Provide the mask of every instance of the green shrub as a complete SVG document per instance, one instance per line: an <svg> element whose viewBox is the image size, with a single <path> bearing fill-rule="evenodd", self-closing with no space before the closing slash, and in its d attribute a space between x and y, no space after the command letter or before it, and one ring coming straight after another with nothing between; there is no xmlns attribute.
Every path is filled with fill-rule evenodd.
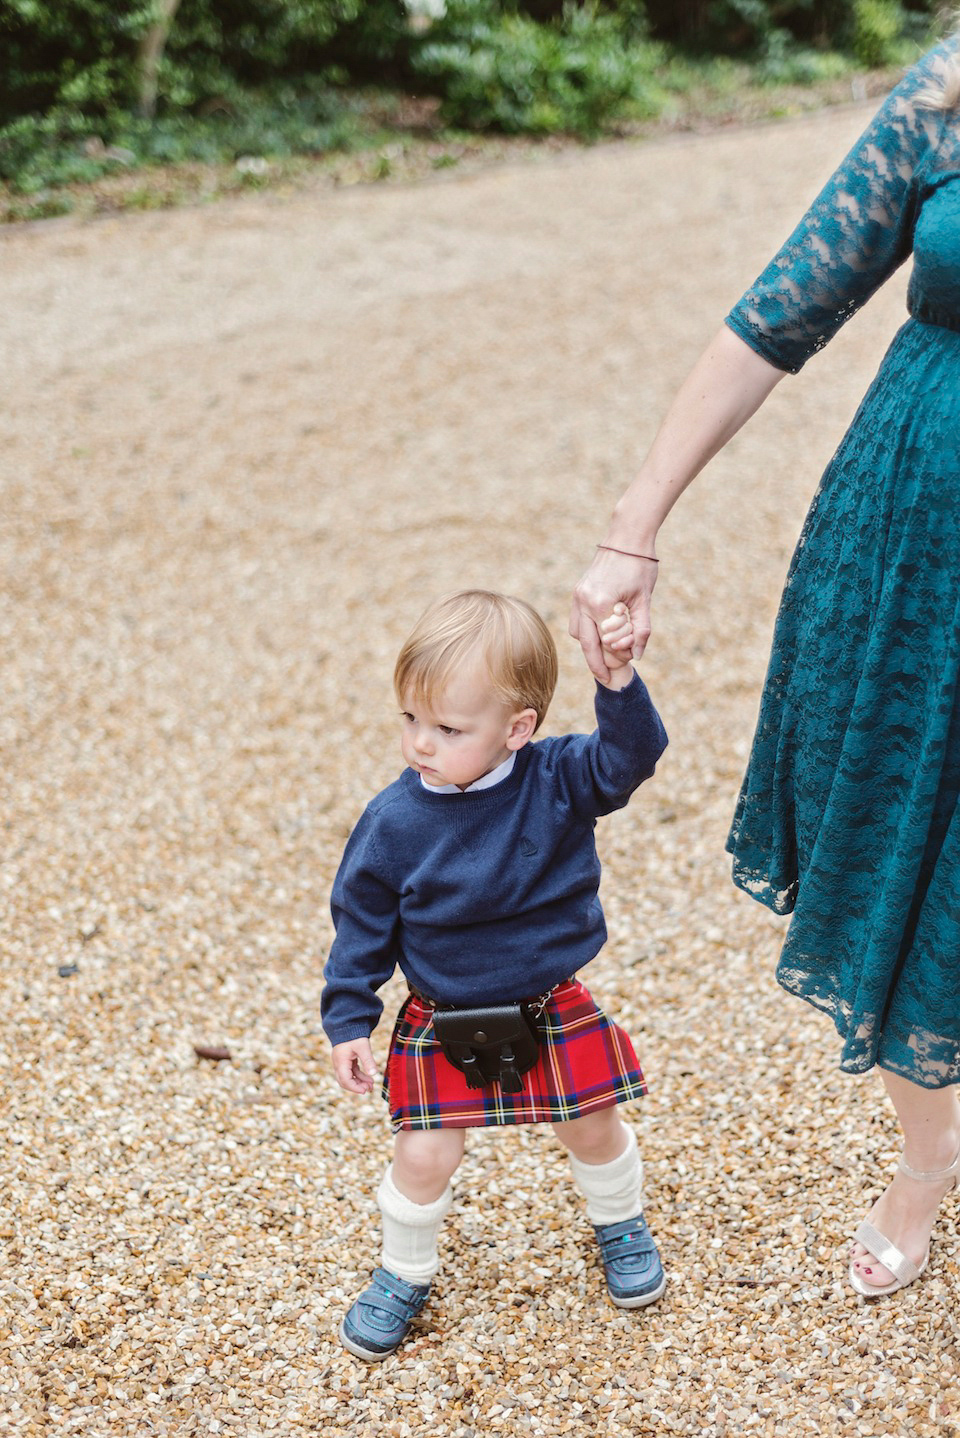
<svg viewBox="0 0 960 1438"><path fill-rule="evenodd" d="M196 160L224 163L243 155L268 158L333 149L359 139L345 86L361 80L438 95L446 122L466 129L596 136L620 118L656 114L677 74L677 46L728 56L748 54L761 81L801 83L824 79L852 63L874 66L903 62L928 40L936 0L556 0L450 0L439 19L435 0L180 0L149 86L141 50L164 0L0 0L0 180L26 196L97 178L121 167Z"/></svg>
<svg viewBox="0 0 960 1438"><path fill-rule="evenodd" d="M823 51L841 51L869 64L884 64L901 57L902 41L922 42L928 38L942 5L936 0L786 0L644 0L651 36L698 51L757 56L779 48L783 53L793 45Z"/></svg>
<svg viewBox="0 0 960 1438"><path fill-rule="evenodd" d="M756 60L754 73L761 84L772 85L810 85L842 76L855 68L854 62L835 50L821 51L795 41L787 31L776 29L764 37Z"/></svg>
<svg viewBox="0 0 960 1438"><path fill-rule="evenodd" d="M0 129L0 178L14 193L33 194L51 187L96 180L101 176L143 166L195 162L229 164L243 156L276 160L299 154L325 153L349 146L358 136L359 124L347 99L322 84L294 86L288 84L246 94L241 101L200 116L170 113L151 121L122 111L100 118L85 115L79 110L61 106L45 116L24 116Z"/></svg>
<svg viewBox="0 0 960 1438"><path fill-rule="evenodd" d="M905 19L902 7L894 0L856 0L854 6L852 47L857 59L865 66L878 67L891 63L898 58L900 41L904 31Z"/></svg>
<svg viewBox="0 0 960 1438"><path fill-rule="evenodd" d="M350 74L402 66L409 30L404 0L181 0L165 43L159 69L160 108L181 109L239 96L245 87L270 83L294 75L315 75L336 64ZM121 6L110 0L4 0L0 8L0 122L68 106L96 116L136 107L141 91L140 44L158 14L153 0L136 0Z"/></svg>
<svg viewBox="0 0 960 1438"><path fill-rule="evenodd" d="M0 11L0 122L33 113L41 113L62 104L101 110L134 92L133 72L138 38L150 21L150 3L133 3L120 9L102 0L6 0Z"/></svg>
<svg viewBox="0 0 960 1438"><path fill-rule="evenodd" d="M622 113L654 113L654 75L661 53L658 47L626 37L622 20L614 14L568 5L555 22L539 24L524 15L504 13L489 0L451 0L444 18L431 29L428 40L410 57L415 76L442 98L442 113L447 122L464 128L541 134L567 132L591 138Z"/></svg>

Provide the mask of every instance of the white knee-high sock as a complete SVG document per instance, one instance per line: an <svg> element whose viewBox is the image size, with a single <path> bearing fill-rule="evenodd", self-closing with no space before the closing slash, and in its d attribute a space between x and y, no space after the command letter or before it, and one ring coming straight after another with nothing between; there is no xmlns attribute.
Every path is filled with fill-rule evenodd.
<svg viewBox="0 0 960 1438"><path fill-rule="evenodd" d="M394 1183L392 1164L387 1169L378 1191L377 1197L382 1216L383 1233L382 1266L408 1282L418 1285L429 1284L439 1266L437 1243L440 1227L452 1203L452 1190L449 1183L445 1192L436 1200L426 1205L418 1204L401 1193Z"/></svg>
<svg viewBox="0 0 960 1438"><path fill-rule="evenodd" d="M642 1165L635 1135L626 1125L622 1125L626 1147L618 1158L603 1164L587 1164L569 1154L575 1183L585 1197L587 1216L593 1224L601 1225L629 1221L642 1213Z"/></svg>

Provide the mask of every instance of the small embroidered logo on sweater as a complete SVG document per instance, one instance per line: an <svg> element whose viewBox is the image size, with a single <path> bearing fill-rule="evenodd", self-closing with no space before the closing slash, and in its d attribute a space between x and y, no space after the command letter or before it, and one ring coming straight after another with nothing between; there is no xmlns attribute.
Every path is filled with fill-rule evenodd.
<svg viewBox="0 0 960 1438"><path fill-rule="evenodd" d="M538 852L538 847L533 841L526 837L521 836L519 843L520 850L523 855L528 857L534 855Z"/></svg>

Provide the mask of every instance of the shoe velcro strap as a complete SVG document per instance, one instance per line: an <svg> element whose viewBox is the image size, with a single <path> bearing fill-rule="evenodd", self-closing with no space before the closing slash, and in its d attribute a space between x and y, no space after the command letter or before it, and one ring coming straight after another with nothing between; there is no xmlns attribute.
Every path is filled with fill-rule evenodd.
<svg viewBox="0 0 960 1438"><path fill-rule="evenodd" d="M381 1308L400 1318L408 1319L422 1307L426 1297L422 1289L380 1268L375 1271L370 1287L361 1297L359 1301L367 1306Z"/></svg>
<svg viewBox="0 0 960 1438"><path fill-rule="evenodd" d="M598 1236L603 1256L606 1259L637 1254L647 1254L654 1250L653 1240L643 1219L637 1222L620 1225L614 1232Z"/></svg>
<svg viewBox="0 0 960 1438"><path fill-rule="evenodd" d="M854 1236L855 1241L861 1243L876 1260L890 1271L904 1285L911 1283L919 1276L922 1270L883 1235L870 1222L862 1222Z"/></svg>
<svg viewBox="0 0 960 1438"><path fill-rule="evenodd" d="M403 1321L408 1321L417 1310L416 1306L394 1294L379 1288L375 1291L369 1291L359 1299L360 1307L384 1311Z"/></svg>

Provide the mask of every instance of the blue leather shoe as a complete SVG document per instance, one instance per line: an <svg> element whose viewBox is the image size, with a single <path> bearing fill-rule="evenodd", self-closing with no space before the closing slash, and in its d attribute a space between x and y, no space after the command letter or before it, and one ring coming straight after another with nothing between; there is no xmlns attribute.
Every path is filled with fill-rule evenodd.
<svg viewBox="0 0 960 1438"><path fill-rule="evenodd" d="M615 1305L622 1308L637 1308L651 1304L660 1298L667 1284L657 1248L642 1215L634 1219L614 1224L593 1225L598 1239L610 1298Z"/></svg>
<svg viewBox="0 0 960 1438"><path fill-rule="evenodd" d="M419 1313L430 1293L430 1285L420 1286L411 1284L379 1267L374 1274L370 1287L359 1296L341 1322L339 1334L342 1343L352 1354L369 1361L379 1361L393 1353L408 1333L413 1318Z"/></svg>

